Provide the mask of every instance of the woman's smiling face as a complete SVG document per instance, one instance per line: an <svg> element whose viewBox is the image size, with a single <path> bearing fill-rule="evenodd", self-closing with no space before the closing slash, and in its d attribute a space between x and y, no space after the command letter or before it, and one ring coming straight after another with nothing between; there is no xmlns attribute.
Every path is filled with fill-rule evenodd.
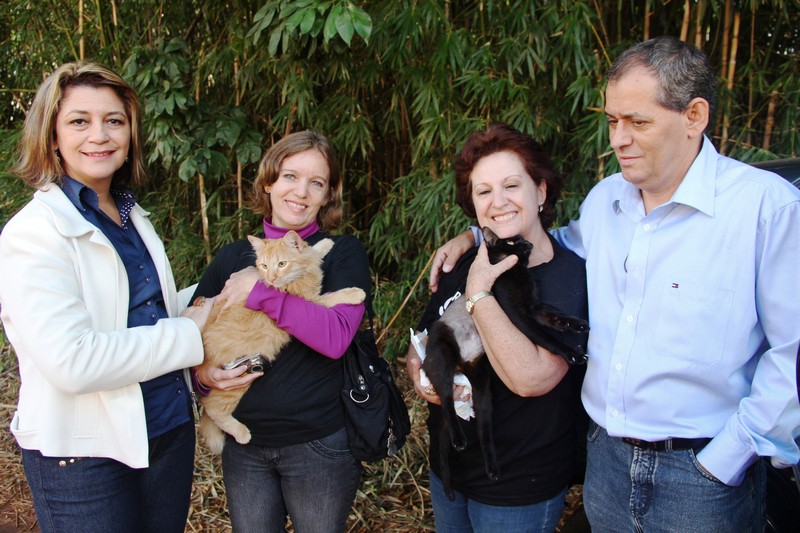
<svg viewBox="0 0 800 533"><path fill-rule="evenodd" d="M470 175L472 198L478 222L481 227L488 226L501 238L508 238L519 234L531 242L542 227L539 218L539 205L544 202L546 193L546 184L543 180L538 186L527 173L521 160L515 153L507 151L493 153L480 159L475 165Z"/></svg>
<svg viewBox="0 0 800 533"><path fill-rule="evenodd" d="M59 105L55 129L55 146L59 151L63 168L68 176L93 189L108 189L115 172L121 168L128 154L131 140L131 126L123 102L110 87L71 86L66 89Z"/></svg>
<svg viewBox="0 0 800 533"><path fill-rule="evenodd" d="M330 193L329 176L330 172L328 163L324 155L318 149L309 149L287 157L281 163L277 180L265 188L269 194L272 213L272 224L280 228L299 230L311 224L316 218L321 208L329 199Z"/></svg>

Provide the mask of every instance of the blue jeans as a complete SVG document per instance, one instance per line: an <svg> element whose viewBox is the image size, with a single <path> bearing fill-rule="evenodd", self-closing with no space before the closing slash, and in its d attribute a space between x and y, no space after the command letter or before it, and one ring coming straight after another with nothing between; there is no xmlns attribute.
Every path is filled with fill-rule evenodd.
<svg viewBox="0 0 800 533"><path fill-rule="evenodd" d="M534 504L519 506L498 506L481 503L470 499L455 490L455 501L450 501L445 494L442 482L434 473L430 471L430 489L435 521L436 533L465 533L470 532L501 533L552 533L559 521L564 507L564 499L567 492L567 488L554 498Z"/></svg>
<svg viewBox="0 0 800 533"><path fill-rule="evenodd" d="M362 471L361 463L353 458L348 447L346 429L342 429L330 435L307 443L275 448L239 444L231 438L227 439L222 453L223 475L233 530L238 533L263 532L284 532L288 513L296 533L331 533L344 530L348 513L356 494Z"/></svg>
<svg viewBox="0 0 800 533"><path fill-rule="evenodd" d="M142 469L135 469L110 458L78 457L45 457L37 450L21 450L25 473L32 492L37 519L42 533L82 531L124 533L150 532L155 533L184 533L190 502L195 442L194 423L190 422L182 425L161 436L150 440L150 467Z"/></svg>
<svg viewBox="0 0 800 533"><path fill-rule="evenodd" d="M748 471L742 484L736 487L725 485L700 470L694 450L656 451L637 448L617 438L609 437L606 430L591 422L587 450L587 468L584 489L584 505L593 532L708 532L761 532L765 523L765 465L760 460Z"/></svg>

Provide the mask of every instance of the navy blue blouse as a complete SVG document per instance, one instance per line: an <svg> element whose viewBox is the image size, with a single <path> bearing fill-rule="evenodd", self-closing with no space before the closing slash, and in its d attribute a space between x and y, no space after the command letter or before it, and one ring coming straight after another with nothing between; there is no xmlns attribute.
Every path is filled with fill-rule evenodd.
<svg viewBox="0 0 800 533"><path fill-rule="evenodd" d="M117 204L122 224L119 225L99 209L98 196L92 189L65 175L62 190L86 220L98 228L109 239L126 268L129 284L128 328L155 324L159 319L168 317L160 284L155 265L141 237L129 219L130 213L136 202L136 198L130 190L111 189L111 194ZM190 395L181 371L174 371L140 384L143 394L149 439L156 437L178 426L191 420Z"/></svg>

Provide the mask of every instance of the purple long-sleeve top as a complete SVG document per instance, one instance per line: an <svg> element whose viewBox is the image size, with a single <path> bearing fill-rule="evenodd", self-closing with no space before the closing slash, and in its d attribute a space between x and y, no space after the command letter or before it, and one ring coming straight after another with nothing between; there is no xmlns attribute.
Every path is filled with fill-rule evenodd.
<svg viewBox="0 0 800 533"><path fill-rule="evenodd" d="M260 310L274 320L279 327L312 349L332 359L338 359L345 353L359 327L365 311L365 305L340 304L330 308L314 303L297 296L286 293L263 283L256 283L246 301L246 307L253 310ZM289 230L275 226L265 219L263 224L265 237L269 239L282 238ZM308 226L296 231L303 240L320 230L315 220Z"/></svg>

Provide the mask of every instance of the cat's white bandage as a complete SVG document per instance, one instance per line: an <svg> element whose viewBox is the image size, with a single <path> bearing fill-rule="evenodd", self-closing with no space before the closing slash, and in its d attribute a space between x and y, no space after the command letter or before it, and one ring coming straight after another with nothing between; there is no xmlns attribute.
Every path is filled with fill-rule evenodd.
<svg viewBox="0 0 800 533"><path fill-rule="evenodd" d="M455 399L454 404L455 409L458 416L465 420L469 420L475 416L473 408L472 395L472 387L467 377L460 373L454 376L454 385L463 387L460 398ZM427 329L416 335L413 329L410 329L411 342L415 349L421 360L424 361L426 354L424 340L427 336ZM425 388L431 385L430 381L423 369L420 369L420 385Z"/></svg>

